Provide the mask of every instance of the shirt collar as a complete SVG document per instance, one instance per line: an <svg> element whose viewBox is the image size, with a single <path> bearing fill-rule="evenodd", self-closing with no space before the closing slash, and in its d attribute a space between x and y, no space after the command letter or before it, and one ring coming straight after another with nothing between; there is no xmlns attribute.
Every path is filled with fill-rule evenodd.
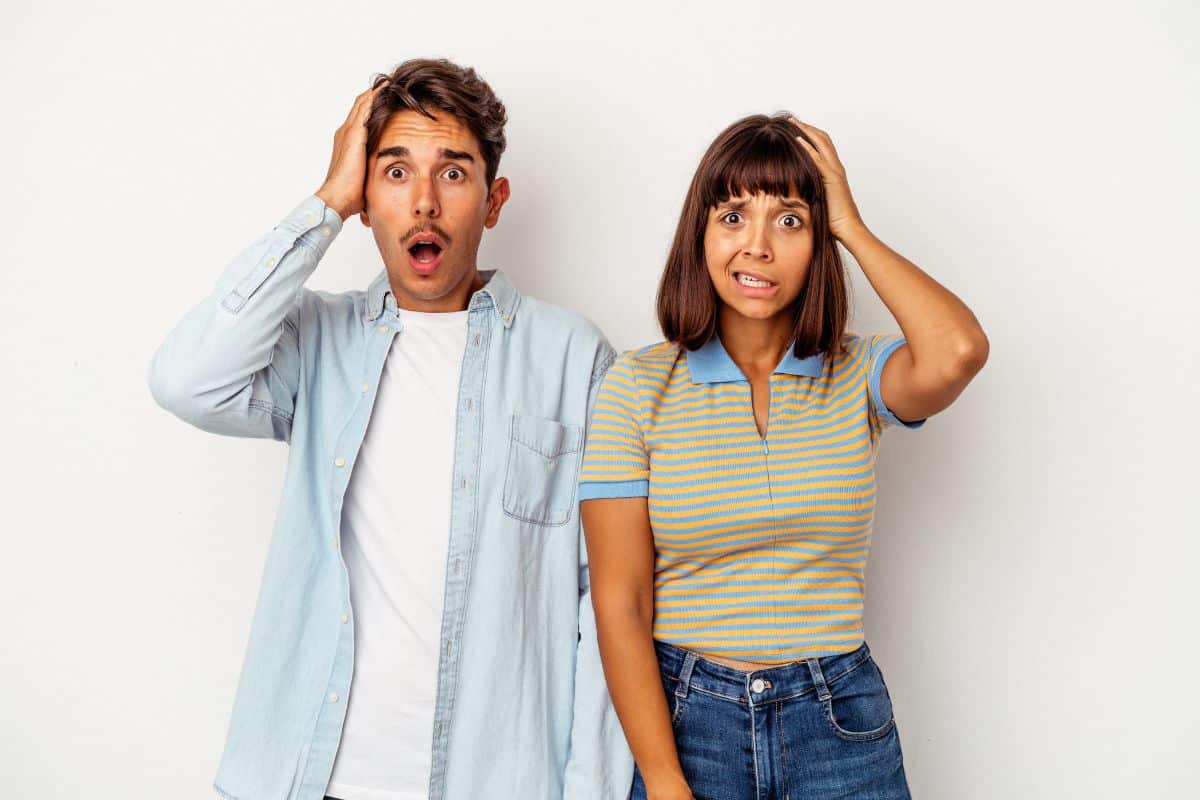
<svg viewBox="0 0 1200 800"><path fill-rule="evenodd" d="M720 340L719 335L714 334L706 344L695 350L687 350L687 360L692 383L717 383L746 381L744 374L728 354ZM819 378L824 372L825 355L820 352L805 358L795 357L793 346L789 346L774 373Z"/></svg>
<svg viewBox="0 0 1200 800"><path fill-rule="evenodd" d="M510 327L520 301L520 295L504 273L499 270L480 270L479 275L486 284L473 294L469 303L468 310L490 307L494 308L506 328ZM376 319L386 310L395 312L397 308L385 268L372 282L367 291L367 318L372 321Z"/></svg>

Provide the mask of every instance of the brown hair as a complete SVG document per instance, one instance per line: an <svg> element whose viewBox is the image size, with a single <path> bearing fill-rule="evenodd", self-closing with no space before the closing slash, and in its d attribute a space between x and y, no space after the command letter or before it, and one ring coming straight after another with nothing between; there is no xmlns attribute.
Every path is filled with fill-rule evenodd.
<svg viewBox="0 0 1200 800"><path fill-rule="evenodd" d="M389 74L377 74L373 80L373 88L383 86L374 98L367 122L367 154L376 152L385 124L394 112L412 109L432 119L438 111L449 113L463 123L477 139L485 165L487 185L491 185L497 173L500 158L506 146L504 127L507 120L505 107L487 83L471 68L464 68L444 59L414 59L402 63Z"/></svg>
<svg viewBox="0 0 1200 800"><path fill-rule="evenodd" d="M712 284L705 261L704 238L709 211L731 197L756 193L799 197L809 204L813 238L813 254L806 282L793 307L795 355L801 359L822 351L832 356L838 351L848 315L848 290L836 240L829 231L824 193L819 171L796 137L803 134L789 119L790 115L783 112L771 116L752 115L733 123L714 140L702 158L689 188L657 293L657 318L666 338L691 350L701 347L716 334L720 300Z"/></svg>

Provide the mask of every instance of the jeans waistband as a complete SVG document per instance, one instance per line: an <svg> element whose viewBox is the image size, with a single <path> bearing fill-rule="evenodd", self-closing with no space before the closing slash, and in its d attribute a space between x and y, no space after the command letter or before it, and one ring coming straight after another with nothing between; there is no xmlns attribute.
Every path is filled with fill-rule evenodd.
<svg viewBox="0 0 1200 800"><path fill-rule="evenodd" d="M661 672L666 679L675 683L674 694L684 698L691 689L733 701L757 705L794 698L813 692L823 701L830 696L828 685L870 659L870 652L865 642L852 652L813 658L782 665L745 672L707 659L692 651L656 640L655 645Z"/></svg>

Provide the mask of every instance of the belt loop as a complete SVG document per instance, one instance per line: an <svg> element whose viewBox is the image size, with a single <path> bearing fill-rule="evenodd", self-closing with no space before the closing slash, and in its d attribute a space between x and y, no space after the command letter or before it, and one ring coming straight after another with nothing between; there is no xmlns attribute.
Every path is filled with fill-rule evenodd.
<svg viewBox="0 0 1200 800"><path fill-rule="evenodd" d="M812 675L812 678L818 694L818 699L822 702L829 700L831 696L819 663L819 658L813 658L805 659Z"/></svg>
<svg viewBox="0 0 1200 800"><path fill-rule="evenodd" d="M686 698L692 677L693 670L698 659L697 654L689 650L686 653L684 660L678 679L677 687L675 693L677 698Z"/></svg>

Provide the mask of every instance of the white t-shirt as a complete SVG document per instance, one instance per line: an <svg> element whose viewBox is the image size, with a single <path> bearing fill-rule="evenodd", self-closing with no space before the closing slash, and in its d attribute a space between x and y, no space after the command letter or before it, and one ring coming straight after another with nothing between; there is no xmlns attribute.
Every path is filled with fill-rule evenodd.
<svg viewBox="0 0 1200 800"><path fill-rule="evenodd" d="M348 571L355 630L355 662L344 727L327 794L345 800L424 800L428 793L446 555L449 535L455 418L461 366L466 342L468 312L422 313L399 311L403 329L395 338L383 370L374 409L345 494L342 516L342 549Z"/></svg>

